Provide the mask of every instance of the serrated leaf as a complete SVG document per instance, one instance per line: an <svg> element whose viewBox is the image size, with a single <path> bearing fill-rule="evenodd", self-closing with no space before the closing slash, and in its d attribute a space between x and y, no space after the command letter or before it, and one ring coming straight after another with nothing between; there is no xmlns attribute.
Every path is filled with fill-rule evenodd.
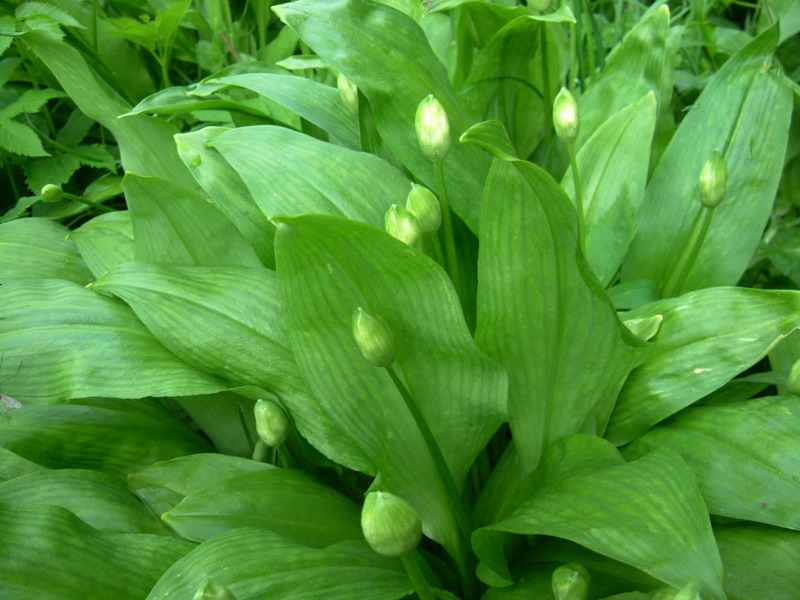
<svg viewBox="0 0 800 600"><path fill-rule="evenodd" d="M84 27L68 13L59 8L48 3L29 0L18 5L15 12L16 19L25 19L44 16L62 25L80 28Z"/></svg>
<svg viewBox="0 0 800 600"><path fill-rule="evenodd" d="M23 165L26 175L27 184L30 190L39 195L43 187L48 184L60 186L66 183L80 166L80 162L76 156L66 153L60 153L51 157L28 161Z"/></svg>
<svg viewBox="0 0 800 600"><path fill-rule="evenodd" d="M0 120L0 148L1 148L13 153L31 157L50 156L43 148L40 140L37 134L30 126L11 120Z"/></svg>

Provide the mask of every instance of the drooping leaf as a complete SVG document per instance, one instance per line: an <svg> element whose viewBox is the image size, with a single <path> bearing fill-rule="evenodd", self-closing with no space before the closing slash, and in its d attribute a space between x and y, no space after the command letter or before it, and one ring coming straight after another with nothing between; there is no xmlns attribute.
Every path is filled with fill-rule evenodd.
<svg viewBox="0 0 800 600"><path fill-rule="evenodd" d="M34 280L9 283L0 287L0 375L4 392L22 401L53 402L66 399L96 396L135 398L150 396L187 395L218 392L229 387L223 380L202 373L177 359L152 336L129 308L120 302L97 294L74 283L58 280Z"/></svg>
<svg viewBox="0 0 800 600"><path fill-rule="evenodd" d="M95 277L99 277L114 267L134 260L133 228L129 211L116 211L112 213L98 215L71 232L71 238L77 247L82 257Z"/></svg>
<svg viewBox="0 0 800 600"><path fill-rule="evenodd" d="M606 433L607 438L617 444L623 444L633 440L655 424L717 389L763 357L784 337L800 326L800 293L791 291L761 290L741 288L712 288L649 304L626 314L627 318L639 318L660 315L664 318L653 342L654 348L649 358L631 374L622 389Z"/></svg>

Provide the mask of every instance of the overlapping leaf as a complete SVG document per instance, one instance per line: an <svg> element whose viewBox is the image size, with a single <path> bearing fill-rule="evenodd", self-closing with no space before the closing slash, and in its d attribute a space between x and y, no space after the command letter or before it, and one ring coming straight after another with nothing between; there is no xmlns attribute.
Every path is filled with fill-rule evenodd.
<svg viewBox="0 0 800 600"><path fill-rule="evenodd" d="M117 212L99 215L72 232L71 237L80 252L81 256L88 266L95 278L100 276L117 265L126 263L134 260L133 230L129 211L117 211Z"/></svg>

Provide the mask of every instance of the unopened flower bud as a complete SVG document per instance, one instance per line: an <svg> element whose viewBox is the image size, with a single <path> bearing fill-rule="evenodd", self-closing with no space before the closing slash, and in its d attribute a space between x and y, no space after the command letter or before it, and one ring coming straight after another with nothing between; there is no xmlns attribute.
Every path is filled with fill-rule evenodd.
<svg viewBox="0 0 800 600"><path fill-rule="evenodd" d="M652 598L652 600L702 600L696 583L692 582L679 590L670 586L659 589Z"/></svg>
<svg viewBox="0 0 800 600"><path fill-rule="evenodd" d="M337 86L340 97L343 103L353 114L357 114L358 110L358 88L350 79L340 72L337 78Z"/></svg>
<svg viewBox="0 0 800 600"><path fill-rule="evenodd" d="M588 596L590 580L590 576L588 572L582 565L572 563L563 565L554 570L551 581L551 585L554 596L556 600L585 600Z"/></svg>
<svg viewBox="0 0 800 600"><path fill-rule="evenodd" d="M553 109L553 123L557 136L566 144L570 144L574 142L578 136L579 126L579 122L578 105L574 98L567 88L562 88L554 100Z"/></svg>
<svg viewBox="0 0 800 600"><path fill-rule="evenodd" d="M237 600L235 595L225 586L211 579L207 579L200 587L195 594L192 600Z"/></svg>
<svg viewBox="0 0 800 600"><path fill-rule="evenodd" d="M61 187L56 185L50 184L46 184L42 189L40 194L43 202L49 203L53 203L61 201L63 197L63 191Z"/></svg>
<svg viewBox="0 0 800 600"><path fill-rule="evenodd" d="M418 219L408 210L395 204L393 204L385 214L385 226L387 233L408 245L416 247L420 244L423 232L422 227Z"/></svg>
<svg viewBox="0 0 800 600"><path fill-rule="evenodd" d="M728 171L726 162L722 154L716 149L706 161L702 169L699 180L700 201L708 208L716 208L723 200L725 195Z"/></svg>
<svg viewBox="0 0 800 600"><path fill-rule="evenodd" d="M376 366L383 367L390 366L395 360L395 343L392 331L385 323L371 315L359 306L353 313L352 324L353 336L362 354L367 361Z"/></svg>
<svg viewBox="0 0 800 600"><path fill-rule="evenodd" d="M800 395L800 360L797 360L791 367L786 383L786 387L790 394Z"/></svg>
<svg viewBox="0 0 800 600"><path fill-rule="evenodd" d="M421 538L422 523L418 515L411 506L399 497L387 492L370 492L365 499L361 515L361 522L362 530L367 541L374 551L382 555L390 557L402 557L412 552L419 542Z"/></svg>
<svg viewBox="0 0 800 600"><path fill-rule="evenodd" d="M451 145L449 120L442 103L431 94L421 101L416 112L415 125L419 146L424 156L430 160L436 162L444 160L450 150Z"/></svg>
<svg viewBox="0 0 800 600"><path fill-rule="evenodd" d="M412 184L412 188L407 197L406 204L406 208L410 213L416 217L423 232L428 233L435 233L441 225L442 217L440 204L435 194L423 185Z"/></svg>
<svg viewBox="0 0 800 600"><path fill-rule="evenodd" d="M268 400L259 399L256 403L254 409L256 428L259 437L264 444L270 447L274 447L278 446L284 442L288 434L290 424L287 416L283 409L276 403Z"/></svg>

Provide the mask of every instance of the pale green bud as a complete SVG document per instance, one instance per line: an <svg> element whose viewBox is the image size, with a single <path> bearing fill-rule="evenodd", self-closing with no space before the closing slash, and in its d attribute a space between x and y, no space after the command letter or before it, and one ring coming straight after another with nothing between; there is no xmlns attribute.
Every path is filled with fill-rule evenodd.
<svg viewBox="0 0 800 600"><path fill-rule="evenodd" d="M435 233L441 225L442 217L440 204L435 194L423 185L412 184L412 188L407 197L406 204L406 210L416 217L423 232L428 233Z"/></svg>
<svg viewBox="0 0 800 600"><path fill-rule="evenodd" d="M207 579L200 587L194 595L193 600L237 600L235 595L225 586L211 579Z"/></svg>
<svg viewBox="0 0 800 600"><path fill-rule="evenodd" d="M440 101L431 94L421 101L416 112L415 125L419 146L424 156L432 161L438 162L444 160L451 148L450 127L446 111Z"/></svg>
<svg viewBox="0 0 800 600"><path fill-rule="evenodd" d="M358 88L350 79L340 72L337 78L337 86L340 97L343 103L353 114L357 114L358 110Z"/></svg>
<svg viewBox="0 0 800 600"><path fill-rule="evenodd" d="M284 442L288 434L290 424L287 416L283 409L276 403L268 400L258 399L255 405L254 410L256 427L259 437L264 444L270 447L274 447L278 446Z"/></svg>
<svg viewBox="0 0 800 600"><path fill-rule="evenodd" d="M532 10L541 14L548 12L550 12L552 2L549 0L528 0L527 5Z"/></svg>
<svg viewBox="0 0 800 600"><path fill-rule="evenodd" d="M362 354L367 361L376 366L383 367L390 366L395 360L395 343L392 331L385 323L371 315L359 306L353 313L352 324L353 336Z"/></svg>
<svg viewBox="0 0 800 600"><path fill-rule="evenodd" d="M402 557L414 550L421 538L422 523L418 515L411 506L399 497L387 492L370 492L365 499L361 515L361 522L362 530L367 541L374 551L382 555L390 557Z"/></svg>
<svg viewBox="0 0 800 600"><path fill-rule="evenodd" d="M553 571L551 582L552 590L556 600L585 600L588 596L590 580L590 576L588 572L582 565L571 563L560 566Z"/></svg>
<svg viewBox="0 0 800 600"><path fill-rule="evenodd" d="M47 184L42 188L41 193L41 198L43 202L50 203L60 202L63 198L63 191L61 187L56 185L51 184Z"/></svg>
<svg viewBox="0 0 800 600"><path fill-rule="evenodd" d="M716 208L723 200L725 195L728 171L726 162L722 154L716 149L707 159L702 169L699 180L700 201L708 208Z"/></svg>
<svg viewBox="0 0 800 600"><path fill-rule="evenodd" d="M701 600L700 592L699 592L697 584L695 582L691 582L679 590L673 587L669 586L659 589L652 598L652 600Z"/></svg>
<svg viewBox="0 0 800 600"><path fill-rule="evenodd" d="M792 366L788 375L786 383L787 390L791 393L796 395L800 395L800 360L797 360Z"/></svg>
<svg viewBox="0 0 800 600"><path fill-rule="evenodd" d="M579 122L578 105L574 98L567 88L562 88L554 100L553 109L553 123L557 136L566 144L570 144L575 141L578 135L579 127Z"/></svg>
<svg viewBox="0 0 800 600"><path fill-rule="evenodd" d="M414 247L418 247L422 239L423 230L419 220L408 210L395 204L393 204L385 214L385 226L387 233L406 244Z"/></svg>

